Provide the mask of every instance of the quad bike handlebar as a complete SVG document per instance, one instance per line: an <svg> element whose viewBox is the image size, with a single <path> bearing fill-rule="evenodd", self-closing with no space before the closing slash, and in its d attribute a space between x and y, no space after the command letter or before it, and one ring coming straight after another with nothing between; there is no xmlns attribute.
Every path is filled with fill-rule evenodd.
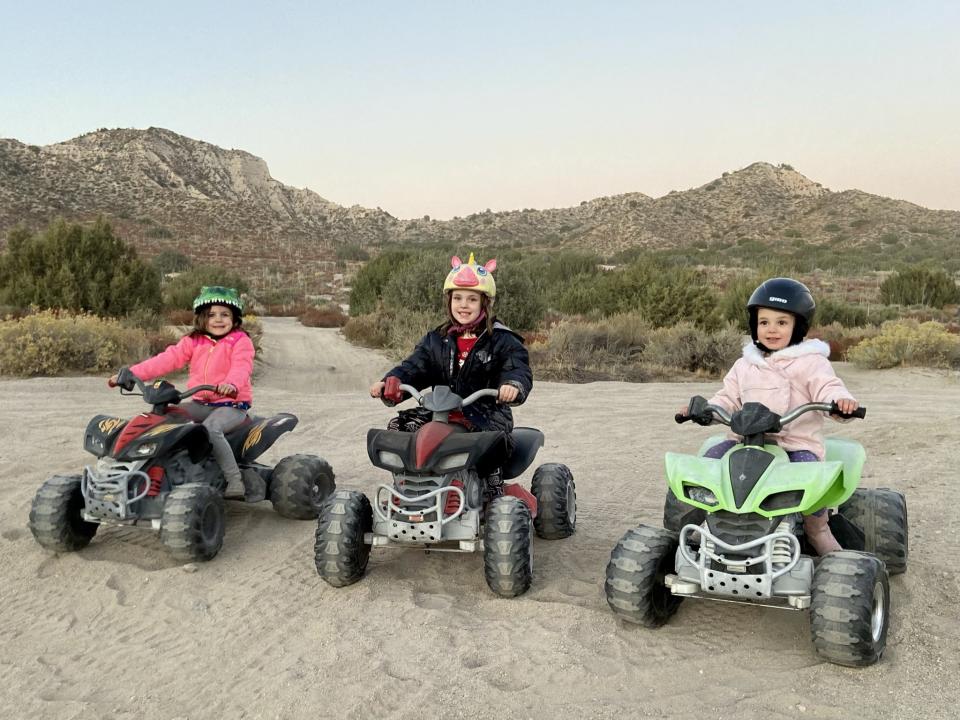
<svg viewBox="0 0 960 720"><path fill-rule="evenodd" d="M702 425L708 425L716 421L728 426L734 424L734 416L744 411L738 411L732 414L721 407L707 403L705 399L700 396L696 396L691 399L686 415L677 413L674 420L679 424L689 421ZM781 427L791 422L807 412L814 411L823 411L844 419L859 418L865 418L867 408L862 405L851 413L842 412L835 401L828 403L807 403L791 410L778 418L778 423Z"/></svg>
<svg viewBox="0 0 960 720"><path fill-rule="evenodd" d="M202 391L217 391L217 386L208 384L200 385L181 391L177 390L172 384L163 381L159 384L149 386L125 367L119 371L116 385L121 389L121 394L132 394L135 387L140 390L140 394L144 396L145 401L152 404L169 403L177 404L184 399Z"/></svg>
<svg viewBox="0 0 960 720"><path fill-rule="evenodd" d="M413 397L420 406L425 406L425 402L429 399L437 400L443 405L445 410L454 410L466 407L483 397L498 397L499 390L491 388L481 389L462 399L445 386L438 386L430 393L419 390L412 386L405 384L400 384L399 389ZM442 409L438 407L429 409Z"/></svg>

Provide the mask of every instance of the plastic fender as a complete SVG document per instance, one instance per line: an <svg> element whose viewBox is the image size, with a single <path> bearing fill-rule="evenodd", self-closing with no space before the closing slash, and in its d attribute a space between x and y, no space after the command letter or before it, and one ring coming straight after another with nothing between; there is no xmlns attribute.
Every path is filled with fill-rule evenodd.
<svg viewBox="0 0 960 720"><path fill-rule="evenodd" d="M768 518L797 512L808 514L831 505L830 498L842 490L842 475L843 465L839 462L790 462L786 452L776 446L767 445L764 449L778 456L768 468L740 508L731 507L727 508L739 513L755 513ZM804 492L800 504L794 506L772 510L763 509L761 505L766 498L777 493L798 490ZM730 484L728 464L724 462L724 487L730 489Z"/></svg>
<svg viewBox="0 0 960 720"><path fill-rule="evenodd" d="M665 456L665 467L668 484L671 491L678 500L692 506L710 511L720 508L725 509L733 509L732 493L729 487L724 489L722 467L723 463L719 460L690 455L667 452ZM720 501L720 506L708 506L688 498L683 489L684 483L702 486L713 492Z"/></svg>
<svg viewBox="0 0 960 720"><path fill-rule="evenodd" d="M842 482L824 500L823 507L829 507L838 506L850 498L860 483L864 463L866 458L866 454L861 444L855 441L840 437L826 437L825 442L825 461L842 462Z"/></svg>

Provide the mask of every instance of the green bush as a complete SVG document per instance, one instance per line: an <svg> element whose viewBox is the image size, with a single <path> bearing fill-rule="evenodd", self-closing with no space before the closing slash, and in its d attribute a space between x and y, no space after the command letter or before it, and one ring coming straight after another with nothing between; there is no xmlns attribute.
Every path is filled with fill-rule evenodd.
<svg viewBox="0 0 960 720"><path fill-rule="evenodd" d="M174 250L164 250L157 255L152 261L152 265L162 276L174 272L179 273L189 269L192 265L192 261L184 254Z"/></svg>
<svg viewBox="0 0 960 720"><path fill-rule="evenodd" d="M0 257L0 303L21 307L58 308L116 317L138 310L156 311L160 306L160 286L158 273L139 259L135 250L114 234L109 224L101 218L91 225L69 224L62 220L55 221L42 233L35 235L20 227L9 234L6 250Z"/></svg>
<svg viewBox="0 0 960 720"><path fill-rule="evenodd" d="M819 302L817 306L814 320L817 325L828 325L832 323L838 323L846 327L859 327L869 325L878 325L886 321L894 319L899 315L897 308L886 306L856 305L826 298Z"/></svg>
<svg viewBox="0 0 960 720"><path fill-rule="evenodd" d="M848 358L858 366L881 369L899 366L916 366L946 368L960 366L960 336L950 334L944 326L935 322L918 323L906 321L884 323L879 335L865 340L848 352Z"/></svg>
<svg viewBox="0 0 960 720"><path fill-rule="evenodd" d="M960 289L951 277L942 270L935 270L914 266L901 271L885 279L880 287L881 301L886 304L911 305L926 305L940 308L947 304L960 303Z"/></svg>
<svg viewBox="0 0 960 720"><path fill-rule="evenodd" d="M579 278L577 283L562 284L562 293L557 304L557 310L571 314L594 314L606 317L625 312L639 312L655 327L672 325L678 322L689 321L701 327L716 326L715 297L713 291L708 287L702 274L685 268L671 266L645 258L637 261L622 269Z"/></svg>
<svg viewBox="0 0 960 720"><path fill-rule="evenodd" d="M8 319L0 321L0 375L32 376L39 375L49 376L72 372L111 372L123 365L140 359L149 353L148 337L143 330L124 327L115 319L105 319L91 315L46 310L14 320Z"/></svg>

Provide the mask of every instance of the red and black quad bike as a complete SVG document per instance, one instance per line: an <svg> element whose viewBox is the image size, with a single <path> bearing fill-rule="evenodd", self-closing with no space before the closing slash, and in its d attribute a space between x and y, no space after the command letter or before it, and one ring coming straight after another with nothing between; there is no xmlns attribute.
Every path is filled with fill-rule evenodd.
<svg viewBox="0 0 960 720"><path fill-rule="evenodd" d="M532 463L545 438L541 431L520 426L512 431L515 449L504 463L506 439L502 431L469 432L448 417L482 397L497 397L497 389L484 389L462 398L443 385L422 393L408 384L399 387L432 413L432 420L413 432L384 429L369 429L366 448L373 465L392 472L393 483L379 485L372 503L363 492L340 490L329 496L320 511L315 546L315 561L318 572L330 586L341 587L357 582L365 572L372 547L418 547L430 551L483 552L485 579L492 592L504 597L521 596L531 585L533 565L532 537L534 530L541 538L558 539L573 535L576 525L576 496L573 475L566 465L550 463L539 466L533 475L531 492L514 483L503 483L521 475Z"/></svg>
<svg viewBox="0 0 960 720"><path fill-rule="evenodd" d="M212 385L197 386L181 392L166 380L145 384L124 367L117 375L122 394L141 395L151 409L128 420L107 415L97 415L87 424L83 447L97 458L96 464L85 466L81 474L54 476L43 483L33 500L29 524L36 541L45 548L57 552L78 551L89 544L101 524L147 527L160 532L160 540L176 559L187 561L210 560L221 550L225 528L224 477L212 454L207 430L176 405L201 390L216 390ZM334 474L329 464L319 457L301 454L285 457L273 468L254 461L284 433L293 429L299 420L292 414L283 413L267 418L249 416L240 426L226 434L242 473L249 481L263 480L267 497L281 516L297 519L314 519L322 502L335 489Z"/></svg>

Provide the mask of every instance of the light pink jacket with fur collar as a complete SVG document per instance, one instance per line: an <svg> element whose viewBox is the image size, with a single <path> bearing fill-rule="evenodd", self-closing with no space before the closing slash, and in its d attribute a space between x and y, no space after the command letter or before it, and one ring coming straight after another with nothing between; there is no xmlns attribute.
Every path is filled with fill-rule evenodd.
<svg viewBox="0 0 960 720"><path fill-rule="evenodd" d="M853 397L843 383L836 375L828 359L830 350L825 341L810 339L765 356L752 342L744 347L743 353L724 378L723 388L708 401L731 411L740 410L745 402L761 402L779 415L808 402L829 402ZM784 450L809 450L822 459L824 455L823 420L826 413L809 412L795 420L773 436Z"/></svg>

